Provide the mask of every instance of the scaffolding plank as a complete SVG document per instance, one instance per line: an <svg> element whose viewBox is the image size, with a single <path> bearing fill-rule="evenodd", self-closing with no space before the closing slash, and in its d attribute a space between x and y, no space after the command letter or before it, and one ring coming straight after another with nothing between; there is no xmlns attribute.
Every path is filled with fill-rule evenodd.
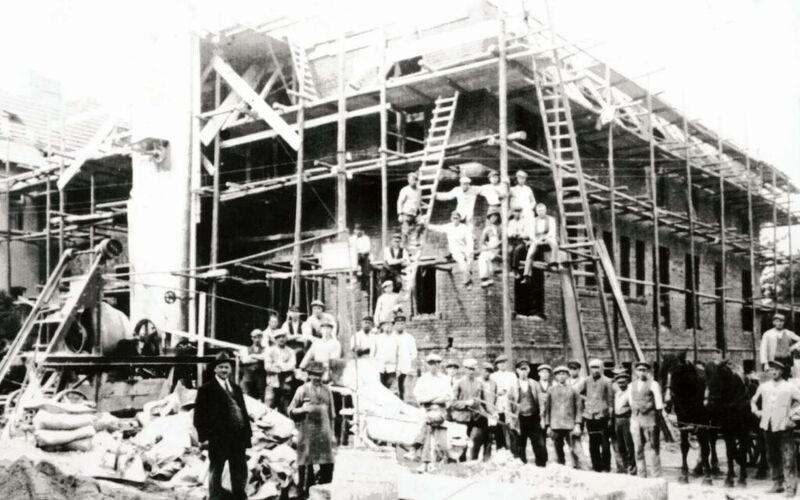
<svg viewBox="0 0 800 500"><path fill-rule="evenodd" d="M209 119L200 132L200 138L201 142L204 146L208 146L219 132L225 125L235 114L235 110L243 101L241 96L235 92L230 92L217 109L226 109L231 110L225 113L216 114ZM257 65L251 65L245 72L241 79L250 87L254 87L263 76L264 72L263 68Z"/></svg>

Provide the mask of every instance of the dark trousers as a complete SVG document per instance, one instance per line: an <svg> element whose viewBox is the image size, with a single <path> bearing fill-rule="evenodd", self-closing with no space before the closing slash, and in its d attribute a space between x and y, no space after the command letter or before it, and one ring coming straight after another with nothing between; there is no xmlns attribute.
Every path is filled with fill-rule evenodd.
<svg viewBox="0 0 800 500"><path fill-rule="evenodd" d="M467 425L467 434L471 441L472 446L470 454L470 460L476 460L479 456L480 450L483 449L484 453L483 457L484 461L488 460L491 456L491 440L488 431L488 420L484 417L474 417Z"/></svg>
<svg viewBox="0 0 800 500"><path fill-rule="evenodd" d="M569 446L571 456L574 468L579 469L582 467L581 450L580 437L571 435L572 430L557 429L553 429L553 442L556 453L556 457L557 463L564 465L566 463L564 449L565 445Z"/></svg>
<svg viewBox="0 0 800 500"><path fill-rule="evenodd" d="M517 455L523 463L527 463L526 448L529 440L533 451L536 465L542 467L546 465L548 458L544 431L541 427L538 415L519 415L519 425L520 429L519 438L517 444Z"/></svg>
<svg viewBox="0 0 800 500"><path fill-rule="evenodd" d="M333 462L326 464L319 464L317 473L314 474L313 466L298 466L298 490L304 494L307 497L310 487L315 484L329 484L332 480L334 466Z"/></svg>
<svg viewBox="0 0 800 500"><path fill-rule="evenodd" d="M626 470L617 472L631 472L635 470L634 448L632 435L630 429L630 416L615 416L614 427L617 451L620 457L622 464Z"/></svg>
<svg viewBox="0 0 800 500"><path fill-rule="evenodd" d="M775 356L775 361L778 361L783 364L784 368L782 376L785 380L791 377L791 370L793 366L793 356L779 357Z"/></svg>
<svg viewBox="0 0 800 500"><path fill-rule="evenodd" d="M611 459L609 436L608 429L609 421L607 417L596 419L585 419L586 428L589 438L589 447L592 466L593 470L597 472L603 472L610 471L610 457Z"/></svg>
<svg viewBox="0 0 800 500"><path fill-rule="evenodd" d="M404 266L396 265L391 266L387 265L383 269L381 275L381 282L388 280L391 280L394 284L394 291L399 292L402 288L402 274L404 270Z"/></svg>
<svg viewBox="0 0 800 500"><path fill-rule="evenodd" d="M396 372L381 372L380 375L380 381L386 388L391 389L397 377Z"/></svg>
<svg viewBox="0 0 800 500"><path fill-rule="evenodd" d="M245 492L248 470L246 452L244 446L228 442L222 443L211 443L209 447L209 500L218 500L230 498L222 487L222 478L225 462L229 463L229 467L232 495L233 500L246 500L247 496Z"/></svg>
<svg viewBox="0 0 800 500"><path fill-rule="evenodd" d="M369 290L370 278L370 253L365 253L363 254L358 254L357 258L358 270L358 280L361 286L361 290L365 292Z"/></svg>
<svg viewBox="0 0 800 500"><path fill-rule="evenodd" d="M764 431L768 458L772 478L775 483L785 483L786 488L793 491L797 488L797 474L796 470L795 445L792 430L776 431Z"/></svg>
<svg viewBox="0 0 800 500"><path fill-rule="evenodd" d="M496 449L502 449L506 447L506 441L507 429L505 425L499 424L490 428L490 432L494 439L495 443ZM505 414L501 413L498 418L498 422L505 423L506 421Z"/></svg>
<svg viewBox="0 0 800 500"><path fill-rule="evenodd" d="M528 245L524 240L517 238L512 238L509 242L510 261L511 271L518 273L520 272L520 268L526 258L528 250Z"/></svg>
<svg viewBox="0 0 800 500"><path fill-rule="evenodd" d="M253 371L243 376L240 385L244 394L246 394L259 401L263 401L265 396L266 382L266 372L262 370L253 370Z"/></svg>
<svg viewBox="0 0 800 500"><path fill-rule="evenodd" d="M397 375L398 394L400 399L404 401L405 389L405 383L407 375L402 373L401 373Z"/></svg>

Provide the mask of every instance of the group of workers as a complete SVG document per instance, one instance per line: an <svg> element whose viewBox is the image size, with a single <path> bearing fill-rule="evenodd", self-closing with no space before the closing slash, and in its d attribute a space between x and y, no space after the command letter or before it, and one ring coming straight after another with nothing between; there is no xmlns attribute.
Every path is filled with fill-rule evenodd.
<svg viewBox="0 0 800 500"><path fill-rule="evenodd" d="M494 448L507 448L520 460L527 463L527 449L529 441L536 466L544 466L548 460L546 438L552 439L558 463L565 464L567 449L574 468L587 468L580 436L588 434L591 468L596 471L611 471L611 449L615 452L616 472L653 477L661 476L658 418L664 407L660 386L651 376L651 366L644 361L634 364L635 380L630 384L630 375L622 368L616 368L612 379L605 375L602 361L595 359L589 362L589 376L581 376L582 363L575 361L553 368L547 364L537 365L537 379L531 378L529 361L519 360L512 371L505 356L498 356L492 363L466 359L461 366L454 362L446 362L442 373L442 357L432 353L425 358L429 369L417 380L414 390L415 401L427 410L427 423L417 442L418 453L427 471L431 468L430 464L447 460L444 422L449 419L466 425L471 444L470 458L488 460Z"/></svg>
<svg viewBox="0 0 800 500"><path fill-rule="evenodd" d="M402 288L404 271L410 262L410 255L419 245L418 237L424 229L446 235L448 252L466 288L471 288L473 281L472 265L475 255L474 221L476 200L480 195L487 201L486 223L478 239L477 262L480 285L485 288L494 285L494 273L502 259L502 246L501 209L503 203L509 208L508 233L510 270L516 278L521 278L524 283L531 279L535 260L543 260L543 253L549 252L548 267L559 267L559 249L555 217L548 215L546 204L537 203L532 189L527 183L527 173L521 170L516 173L516 183L509 188L500 182L499 174L495 171L488 172L488 183L478 187L472 186L472 179L464 174L460 177L458 186L448 191L435 193L435 200L445 202L454 200L457 206L451 211L449 223L431 224L424 216L425 209L418 173L408 173L407 184L401 189L396 203L400 232L393 235L389 246L384 249L381 283L390 280L394 282L395 292ZM369 238L357 223L350 241L354 266L363 291L368 290L371 248Z"/></svg>

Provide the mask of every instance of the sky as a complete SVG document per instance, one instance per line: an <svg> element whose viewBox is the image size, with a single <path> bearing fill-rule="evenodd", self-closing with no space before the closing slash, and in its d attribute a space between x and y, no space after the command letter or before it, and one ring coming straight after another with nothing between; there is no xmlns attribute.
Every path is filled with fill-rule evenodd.
<svg viewBox="0 0 800 500"><path fill-rule="evenodd" d="M789 174L800 185L800 64L800 2L791 0L549 0L554 23L561 35L589 47L592 53L628 76L648 75L638 80L669 102L743 147ZM128 62L136 55L136 48L162 14L165 2L190 4L192 19L174 19L175 29L184 29L187 24L209 26L242 16L252 21L282 12L303 16L318 12L331 21L332 32L356 19L414 23L424 11L426 18L461 7L466 0L402 0L342 0L335 2L300 0L288 2L237 0L143 0L136 2L113 0L28 0L3 6L0 23L0 61L4 65L0 87L26 91L31 70L63 83L67 96L94 97L122 116L130 110L129 97L136 89L136 75L131 75ZM533 15L545 19L544 0L526 0ZM518 11L522 0L495 1L509 11Z"/></svg>

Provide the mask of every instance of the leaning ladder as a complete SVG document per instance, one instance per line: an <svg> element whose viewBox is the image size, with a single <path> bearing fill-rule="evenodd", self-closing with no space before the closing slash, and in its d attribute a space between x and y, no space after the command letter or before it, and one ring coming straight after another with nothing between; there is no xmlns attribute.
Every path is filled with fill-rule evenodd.
<svg viewBox="0 0 800 500"><path fill-rule="evenodd" d="M318 99L318 94L309 63L306 50L297 44L291 39L287 39L287 43L289 47L294 71L296 90L302 98L313 101Z"/></svg>
<svg viewBox="0 0 800 500"><path fill-rule="evenodd" d="M566 328L572 353L588 364L586 334L577 283L577 278L593 278L614 362L618 361L616 345L611 332L611 322L601 272L601 268L611 289L614 300L627 331L630 342L638 359L643 357L621 290L613 264L602 240L596 239L593 228L591 214L569 99L563 74L566 70L554 32L550 26L550 64L541 64L537 57L532 57L534 80L539 109L543 122L546 141L556 192L561 243L560 248L570 254L561 276Z"/></svg>
<svg viewBox="0 0 800 500"><path fill-rule="evenodd" d="M419 175L418 188L420 190L421 208L424 212L423 219L419 222L423 228L418 237L416 244L408 246L411 259L410 264L407 268L407 289L410 296L416 285L416 278L422 254L422 250L427 234L427 225L430 221L433 212L435 197L438 187L441 171L446 155L446 150L451 134L459 93L455 92L451 97L438 97L436 100L424 146L423 157L418 171Z"/></svg>

